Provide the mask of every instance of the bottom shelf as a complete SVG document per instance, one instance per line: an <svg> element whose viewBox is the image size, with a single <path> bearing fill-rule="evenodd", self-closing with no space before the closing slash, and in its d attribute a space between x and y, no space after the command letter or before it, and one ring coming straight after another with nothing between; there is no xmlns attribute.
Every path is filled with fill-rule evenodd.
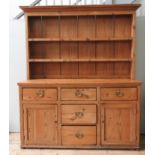
<svg viewBox="0 0 155 155"><path fill-rule="evenodd" d="M120 76L115 75L111 76L73 76L75 75L71 76L72 75L69 76L65 75L67 76L63 75L31 75L31 79L75 79L79 78L82 79L87 79L85 78L90 79L130 79L130 76L126 75Z"/></svg>
<svg viewBox="0 0 155 155"><path fill-rule="evenodd" d="M30 62L30 78L33 79L41 79L48 78L46 79L59 78L109 78L113 79L118 78L130 78L131 68L131 62L79 62L81 63L75 62L66 62L62 63L56 62L57 63L45 62L47 63L40 62L36 63L32 62L31 64Z"/></svg>

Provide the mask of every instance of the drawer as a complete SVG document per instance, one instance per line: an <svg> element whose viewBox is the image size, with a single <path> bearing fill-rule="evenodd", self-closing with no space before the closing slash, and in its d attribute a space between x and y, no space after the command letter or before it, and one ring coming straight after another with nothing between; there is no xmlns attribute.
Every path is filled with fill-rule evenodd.
<svg viewBox="0 0 155 155"><path fill-rule="evenodd" d="M45 89L43 88L24 88L23 91L23 100L26 101L53 101L57 100L57 89L55 88L48 88L50 89L46 88Z"/></svg>
<svg viewBox="0 0 155 155"><path fill-rule="evenodd" d="M137 88L101 88L101 100L137 100Z"/></svg>
<svg viewBox="0 0 155 155"><path fill-rule="evenodd" d="M96 96L96 88L62 88L61 91L61 100L70 100L74 101L79 100L84 100L82 101L87 100L87 101L90 100L96 100L97 96L96 98L97 94Z"/></svg>
<svg viewBox="0 0 155 155"><path fill-rule="evenodd" d="M96 126L63 126L62 129L62 145L70 145L75 146L75 145L79 146L84 145L96 145Z"/></svg>
<svg viewBox="0 0 155 155"><path fill-rule="evenodd" d="M96 105L62 105L61 107L62 117L61 115L62 119L62 124L96 124Z"/></svg>

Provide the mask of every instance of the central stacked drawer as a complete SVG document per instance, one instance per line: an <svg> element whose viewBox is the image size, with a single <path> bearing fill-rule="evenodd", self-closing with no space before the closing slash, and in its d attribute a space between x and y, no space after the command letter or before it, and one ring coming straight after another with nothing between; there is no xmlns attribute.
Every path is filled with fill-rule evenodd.
<svg viewBox="0 0 155 155"><path fill-rule="evenodd" d="M62 145L96 145L96 141L97 136L96 131L97 131L96 127L97 121L97 106L95 102L97 99L97 92L96 88L79 88L73 87L75 88L61 88L60 97L62 102L61 107L61 115L62 135Z"/></svg>

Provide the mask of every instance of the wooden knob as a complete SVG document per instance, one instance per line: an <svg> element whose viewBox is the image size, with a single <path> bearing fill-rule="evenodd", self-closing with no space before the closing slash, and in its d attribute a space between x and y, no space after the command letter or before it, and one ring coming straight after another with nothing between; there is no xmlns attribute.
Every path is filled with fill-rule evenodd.
<svg viewBox="0 0 155 155"><path fill-rule="evenodd" d="M75 93L75 96L80 97L84 96L83 95L82 93L78 88Z"/></svg>
<svg viewBox="0 0 155 155"><path fill-rule="evenodd" d="M115 92L116 96L120 97L124 96L124 93L123 92L119 90L120 91L117 91Z"/></svg>
<svg viewBox="0 0 155 155"><path fill-rule="evenodd" d="M82 112L75 112L76 119L77 118L82 118L84 115L84 113Z"/></svg>
<svg viewBox="0 0 155 155"><path fill-rule="evenodd" d="M36 95L39 97L44 97L44 90L40 89L38 91L37 89Z"/></svg>
<svg viewBox="0 0 155 155"><path fill-rule="evenodd" d="M75 93L75 96L80 97L84 97L89 98L89 96L78 89L77 89Z"/></svg>
<svg viewBox="0 0 155 155"><path fill-rule="evenodd" d="M76 138L81 139L84 137L84 134L79 132L78 131L75 135Z"/></svg>

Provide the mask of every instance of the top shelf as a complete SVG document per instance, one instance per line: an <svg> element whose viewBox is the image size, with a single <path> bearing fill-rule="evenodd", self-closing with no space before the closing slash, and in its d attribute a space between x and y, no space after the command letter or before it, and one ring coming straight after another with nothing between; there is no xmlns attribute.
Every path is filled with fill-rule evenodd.
<svg viewBox="0 0 155 155"><path fill-rule="evenodd" d="M77 41L130 41L134 38L130 37L125 37L127 38L105 38L101 39L95 38L97 39L93 38L84 38L78 39L68 38L64 39L54 38L28 38L28 41L33 42L37 42L41 41L46 42L47 41L48 42L52 41L50 42L57 41L55 42L60 41L67 41L71 42L74 41L72 42Z"/></svg>

